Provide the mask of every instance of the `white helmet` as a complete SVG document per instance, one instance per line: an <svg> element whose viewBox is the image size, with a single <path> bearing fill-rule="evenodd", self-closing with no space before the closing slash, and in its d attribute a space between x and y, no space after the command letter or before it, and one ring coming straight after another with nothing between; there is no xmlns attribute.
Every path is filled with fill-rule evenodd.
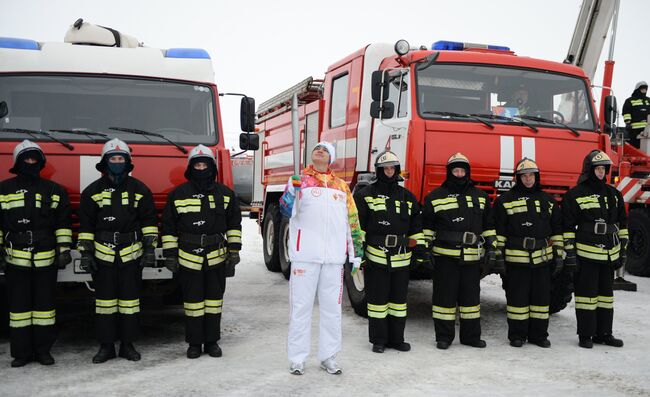
<svg viewBox="0 0 650 397"><path fill-rule="evenodd" d="M644 81L640 81L636 84L635 89L636 90L643 86L648 87L648 83Z"/></svg>
<svg viewBox="0 0 650 397"><path fill-rule="evenodd" d="M13 153L13 167L9 171L15 174L17 173L16 165L18 160L21 155L30 151L35 151L39 153L42 159L41 165L41 169L44 168L46 160L44 153L39 145L29 140L25 139L22 142L15 146Z"/></svg>
<svg viewBox="0 0 650 397"><path fill-rule="evenodd" d="M96 164L96 169L101 172L105 172L105 164L110 156L117 154L124 156L127 163L129 163L129 166L127 166L127 172L132 171L133 167L131 160L131 154L129 146L123 141L117 138L114 138L104 144L101 154L101 158L100 162Z"/></svg>
<svg viewBox="0 0 650 397"><path fill-rule="evenodd" d="M208 165L213 171L213 176L216 177L217 173L216 159L211 149L201 144L199 144L190 151L188 155L188 161L186 170L184 175L189 181L191 174L192 160L201 158L207 160Z"/></svg>

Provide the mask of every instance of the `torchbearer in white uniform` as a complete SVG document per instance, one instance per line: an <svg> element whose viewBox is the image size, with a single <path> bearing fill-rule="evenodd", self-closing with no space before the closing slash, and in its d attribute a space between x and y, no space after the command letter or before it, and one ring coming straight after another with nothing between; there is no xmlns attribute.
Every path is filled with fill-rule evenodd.
<svg viewBox="0 0 650 397"><path fill-rule="evenodd" d="M318 358L322 368L331 374L340 374L342 370L335 361L335 356L341 349L341 305L343 289L343 266L347 259L351 262L353 274L359 269L362 253L362 234L359 223L356 205L346 182L335 176L329 167L335 159L335 150L332 144L320 141L311 152L313 165L306 168L298 175L292 176L280 201L281 212L290 219L289 239L288 244L291 263L290 292L290 320L288 336L288 357L291 363L290 372L297 375L304 374L304 364L310 352L311 321L314 298L318 296L320 314ZM299 205L294 205L297 194Z"/></svg>

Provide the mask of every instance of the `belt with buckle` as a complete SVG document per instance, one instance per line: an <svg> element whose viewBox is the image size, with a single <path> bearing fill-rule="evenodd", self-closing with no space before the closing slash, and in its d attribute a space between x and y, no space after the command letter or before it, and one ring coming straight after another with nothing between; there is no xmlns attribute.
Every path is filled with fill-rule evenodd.
<svg viewBox="0 0 650 397"><path fill-rule="evenodd" d="M481 236L469 231L464 232L448 231L436 231L435 236L435 240L440 240L444 242L455 244L461 244L465 246L470 246L477 245Z"/></svg>
<svg viewBox="0 0 650 397"><path fill-rule="evenodd" d="M179 236L179 242L196 245L203 247L218 245L225 243L226 239L224 235L219 233L215 234L201 234L181 233Z"/></svg>
<svg viewBox="0 0 650 397"><path fill-rule="evenodd" d="M13 231L6 232L5 236L5 240L11 244L20 245L33 245L35 241L41 242L48 239L55 240L55 235L53 231L43 230L31 231L33 230L28 230L19 232Z"/></svg>
<svg viewBox="0 0 650 397"><path fill-rule="evenodd" d="M378 245L387 248L392 248L400 246L409 246L409 239L404 235L387 234L389 235L376 235L366 236L366 242L371 245Z"/></svg>
<svg viewBox="0 0 650 397"><path fill-rule="evenodd" d="M588 233L598 235L603 235L615 233L619 231L618 225L614 224L609 224L605 222L588 222L579 224L578 231L584 233Z"/></svg>
<svg viewBox="0 0 650 397"><path fill-rule="evenodd" d="M521 237L509 237L508 235L506 244L508 248L521 249L532 251L537 250L549 246L549 240L545 238Z"/></svg>
<svg viewBox="0 0 650 397"><path fill-rule="evenodd" d="M101 231L95 234L96 240L103 242L111 243L117 246L121 245L130 244L140 241L141 237L139 231L123 232L119 232Z"/></svg>

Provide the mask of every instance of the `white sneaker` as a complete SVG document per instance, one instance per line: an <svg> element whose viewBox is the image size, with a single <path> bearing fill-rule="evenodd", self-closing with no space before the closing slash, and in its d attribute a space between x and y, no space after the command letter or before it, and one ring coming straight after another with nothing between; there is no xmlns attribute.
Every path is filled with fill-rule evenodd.
<svg viewBox="0 0 650 397"><path fill-rule="evenodd" d="M321 368L325 370L330 374L338 375L342 373L342 370L338 365L335 360L334 356L331 357L321 362Z"/></svg>
<svg viewBox="0 0 650 397"><path fill-rule="evenodd" d="M304 363L291 363L290 369L290 373L294 375L303 375L304 373Z"/></svg>

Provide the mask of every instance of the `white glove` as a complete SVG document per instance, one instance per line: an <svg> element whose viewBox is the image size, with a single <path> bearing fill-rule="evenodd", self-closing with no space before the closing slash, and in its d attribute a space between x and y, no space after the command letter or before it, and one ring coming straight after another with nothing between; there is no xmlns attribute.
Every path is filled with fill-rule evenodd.
<svg viewBox="0 0 650 397"><path fill-rule="evenodd" d="M355 275L359 270L361 266L361 258L355 257L351 258L350 257L351 266L352 264L351 271L351 275Z"/></svg>

